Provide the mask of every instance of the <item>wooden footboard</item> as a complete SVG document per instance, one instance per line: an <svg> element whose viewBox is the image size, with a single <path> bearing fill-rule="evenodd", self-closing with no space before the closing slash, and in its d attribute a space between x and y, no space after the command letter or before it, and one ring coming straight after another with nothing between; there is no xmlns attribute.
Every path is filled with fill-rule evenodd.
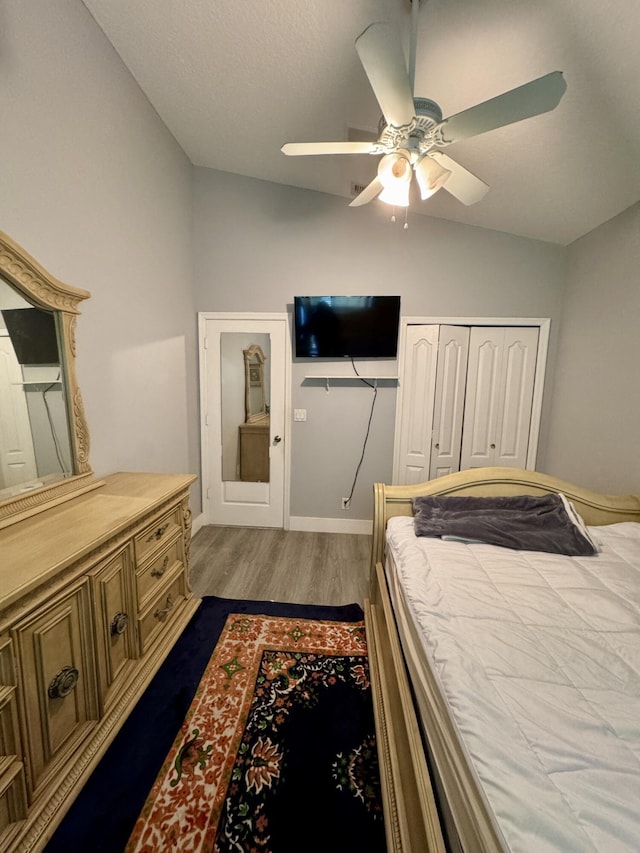
<svg viewBox="0 0 640 853"><path fill-rule="evenodd" d="M380 769L383 803L388 850L400 853L446 853L444 841L417 718L401 651L382 567L378 565L378 583L374 598L365 602L365 617Z"/></svg>

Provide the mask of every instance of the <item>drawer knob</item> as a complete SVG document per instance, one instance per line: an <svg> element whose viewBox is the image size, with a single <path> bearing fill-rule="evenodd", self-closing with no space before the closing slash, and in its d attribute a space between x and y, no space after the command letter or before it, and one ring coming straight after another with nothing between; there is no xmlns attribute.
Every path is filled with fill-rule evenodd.
<svg viewBox="0 0 640 853"><path fill-rule="evenodd" d="M148 536L146 540L147 542L160 540L164 534L169 527L169 523L166 523L158 528L152 533Z"/></svg>
<svg viewBox="0 0 640 853"><path fill-rule="evenodd" d="M120 635L124 633L129 623L129 617L127 613L121 612L117 612L113 618L110 627L110 631L112 636Z"/></svg>
<svg viewBox="0 0 640 853"><path fill-rule="evenodd" d="M173 596L169 594L166 599L164 609L158 608L152 615L160 621L164 621L174 605Z"/></svg>
<svg viewBox="0 0 640 853"><path fill-rule="evenodd" d="M169 555L166 555L162 564L160 567L155 568L151 571L151 575L156 578L162 577L166 570L168 566L169 562Z"/></svg>
<svg viewBox="0 0 640 853"><path fill-rule="evenodd" d="M50 683L48 689L48 694L50 698L63 698L73 691L78 683L79 673L75 667L71 666L65 666L56 674Z"/></svg>

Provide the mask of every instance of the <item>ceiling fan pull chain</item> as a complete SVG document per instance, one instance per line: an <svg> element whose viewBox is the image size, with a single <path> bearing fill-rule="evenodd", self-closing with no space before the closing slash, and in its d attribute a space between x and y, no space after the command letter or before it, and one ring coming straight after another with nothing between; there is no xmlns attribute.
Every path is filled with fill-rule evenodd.
<svg viewBox="0 0 640 853"><path fill-rule="evenodd" d="M395 209L395 205L392 209L392 214L390 218L390 221L393 223L397 222L396 221Z"/></svg>
<svg viewBox="0 0 640 853"><path fill-rule="evenodd" d="M408 208L409 207L405 208L405 221L403 226L403 230L407 231L409 227L408 224Z"/></svg>

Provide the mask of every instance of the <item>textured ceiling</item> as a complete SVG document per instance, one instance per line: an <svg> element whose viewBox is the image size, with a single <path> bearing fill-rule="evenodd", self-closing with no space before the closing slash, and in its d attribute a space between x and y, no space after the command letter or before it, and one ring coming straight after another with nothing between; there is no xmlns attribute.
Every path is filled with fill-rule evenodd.
<svg viewBox="0 0 640 853"><path fill-rule="evenodd" d="M445 117L555 70L563 71L569 88L555 111L451 145L446 152L489 184L492 190L477 204L467 208L443 190L425 202L412 201L411 211L562 244L571 242L640 200L640 3L635 0L423 0L420 5L415 94L437 100ZM123 0L83 0L86 5L168 128L194 164L341 196L350 201L352 183L366 183L374 176L378 157L363 155L288 158L279 151L285 141L344 141L351 127L374 132L381 114L353 45L358 35L373 21L396 22L407 50L411 10L409 0Z"/></svg>

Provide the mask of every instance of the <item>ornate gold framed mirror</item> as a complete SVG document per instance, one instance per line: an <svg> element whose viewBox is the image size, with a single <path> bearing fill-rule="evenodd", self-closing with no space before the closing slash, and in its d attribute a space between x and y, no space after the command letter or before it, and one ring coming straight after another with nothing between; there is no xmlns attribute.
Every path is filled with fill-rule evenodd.
<svg viewBox="0 0 640 853"><path fill-rule="evenodd" d="M48 506L61 502L98 486L89 463L89 436L81 393L77 383L75 331L79 304L90 296L89 292L61 283L7 235L0 231L0 528L34 514Z"/></svg>
<svg viewBox="0 0 640 853"><path fill-rule="evenodd" d="M263 420L267 417L264 376L264 366L266 359L262 349L258 344L254 344L244 351L245 377L245 423L252 423Z"/></svg>

